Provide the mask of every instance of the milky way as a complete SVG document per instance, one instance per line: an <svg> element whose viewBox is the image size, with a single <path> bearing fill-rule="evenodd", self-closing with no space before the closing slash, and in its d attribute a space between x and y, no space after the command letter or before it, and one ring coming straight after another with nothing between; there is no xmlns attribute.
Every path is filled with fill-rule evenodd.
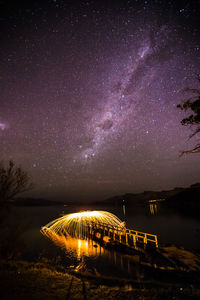
<svg viewBox="0 0 200 300"><path fill-rule="evenodd" d="M81 158L87 160L94 158L102 148L102 147L114 134L119 132L119 129L128 118L129 116L136 117L137 107L141 103L140 94L145 88L149 87L157 74L155 68L161 58L154 58L154 56L162 55L163 47L167 47L167 39L166 34L168 30L167 26L162 26L157 33L158 38L154 44L150 39L141 42L141 47L139 46L136 54L131 59L132 61L125 65L125 71L119 78L115 86L111 87L111 91L108 94L106 103L103 104L103 111L100 115L98 114L94 115L88 127L87 132L89 132L92 127L91 138L91 146L82 152L81 153ZM153 33L151 36L152 40L154 36ZM147 67L148 62L149 66Z"/></svg>
<svg viewBox="0 0 200 300"><path fill-rule="evenodd" d="M35 184L35 188L30 195L57 199L61 198L66 199L94 200L117 194L143 191L149 189L159 190L172 188L176 186L186 186L199 181L200 168L199 157L190 155L179 158L180 151L188 149L197 142L198 137L188 140L191 129L180 125L180 121L186 115L176 108L177 104L190 96L183 90L188 87L199 88L196 76L199 72L200 63L199 16L200 9L198 1L164 1L124 1L117 1L112 5L102 1L85 1L68 4L64 1L31 1L25 6L8 6L5 1L2 5L0 20L2 28L0 56L2 61L1 78L0 123L0 154L3 161L13 160L27 170Z"/></svg>

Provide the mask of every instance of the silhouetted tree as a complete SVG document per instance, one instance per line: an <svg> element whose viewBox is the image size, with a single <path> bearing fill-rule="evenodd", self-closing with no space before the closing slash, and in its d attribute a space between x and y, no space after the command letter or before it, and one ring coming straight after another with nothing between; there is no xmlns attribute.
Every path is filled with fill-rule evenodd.
<svg viewBox="0 0 200 300"><path fill-rule="evenodd" d="M24 249L24 244L20 238L21 230L21 215L19 219L10 209L9 205L9 200L22 193L31 189L33 185L30 183L30 179L26 171L22 170L21 167L18 167L10 160L7 166L0 162L0 226L0 259L12 259L20 256L22 249Z"/></svg>
<svg viewBox="0 0 200 300"><path fill-rule="evenodd" d="M200 89L193 89L187 88L185 91L195 94L191 97L182 104L176 106L182 110L187 111L188 109L192 111L192 114L185 118L181 121L181 124L187 126L185 125L190 125L195 127L193 133L188 137L190 138L199 133L200 133ZM181 155L191 153L200 153L200 143L198 144L196 144L195 147L189 150L181 152ZM197 79L200 83L200 74Z"/></svg>
<svg viewBox="0 0 200 300"><path fill-rule="evenodd" d="M13 161L9 161L8 167L5 167L1 162L0 165L0 204L4 206L5 205L7 204L8 200L12 199L13 198L17 195L29 190L32 189L32 183L30 183L30 179L26 171L22 170L21 167L16 167Z"/></svg>

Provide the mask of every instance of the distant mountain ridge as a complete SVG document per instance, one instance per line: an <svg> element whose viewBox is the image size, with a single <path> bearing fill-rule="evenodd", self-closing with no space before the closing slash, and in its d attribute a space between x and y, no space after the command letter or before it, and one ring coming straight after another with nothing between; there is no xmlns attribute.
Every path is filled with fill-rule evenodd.
<svg viewBox="0 0 200 300"><path fill-rule="evenodd" d="M184 210L188 208L200 208L200 183L196 183L174 195L169 198L165 201L168 207L179 207L180 210Z"/></svg>
<svg viewBox="0 0 200 300"><path fill-rule="evenodd" d="M171 190L163 191L145 191L141 193L133 194L135 193L127 193L123 195L119 195L108 198L102 201L98 201L90 203L83 203L68 201L57 201L49 200L41 198L16 198L10 201L11 204L17 206L44 206L67 205L72 205L76 204L77 205L90 204L98 206L122 205L123 201L127 206L132 205L137 206L141 206L147 204L151 200L161 200L165 199L164 204L170 207L177 207L181 205L185 207L189 204L191 206L200 206L200 183L196 183L187 188L177 187Z"/></svg>
<svg viewBox="0 0 200 300"><path fill-rule="evenodd" d="M165 199L166 204L170 203L170 204L181 201L187 202L189 201L193 202L194 201L199 201L200 204L200 183L196 183L189 186L191 187L185 188L177 187L172 190L162 191L143 191L145 192L135 194L129 193L122 195L112 197L98 203L110 205L121 205L124 199L125 204L128 205L142 205L146 203L151 200L156 200Z"/></svg>

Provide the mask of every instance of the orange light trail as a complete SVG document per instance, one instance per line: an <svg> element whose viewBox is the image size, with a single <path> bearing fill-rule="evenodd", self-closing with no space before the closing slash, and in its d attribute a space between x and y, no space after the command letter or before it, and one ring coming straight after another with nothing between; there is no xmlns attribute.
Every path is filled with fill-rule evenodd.
<svg viewBox="0 0 200 300"><path fill-rule="evenodd" d="M81 236L86 227L91 226L93 225L91 224L103 224L111 226L115 226L122 229L125 229L125 224L117 217L111 213L110 213L106 211L84 211L82 212L74 213L65 215L62 217L52 221L42 228L41 231L43 233L50 230L57 234L69 234L75 236Z"/></svg>

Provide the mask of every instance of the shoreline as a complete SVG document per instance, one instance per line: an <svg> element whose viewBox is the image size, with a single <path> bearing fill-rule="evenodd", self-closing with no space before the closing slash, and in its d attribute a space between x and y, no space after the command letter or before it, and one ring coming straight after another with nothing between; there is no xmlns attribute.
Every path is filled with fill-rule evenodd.
<svg viewBox="0 0 200 300"><path fill-rule="evenodd" d="M32 299L59 299L138 299L143 296L143 299L159 299L170 296L188 297L186 299L198 299L200 296L200 290L199 285L188 283L183 284L169 283L164 283L157 281L128 280L124 279L110 278L103 276L96 276L85 273L72 271L58 270L54 267L47 264L39 262L15 261L0 261L1 268L0 273L1 285L0 292L3 297L1 298L6 300L13 299L25 299L28 297Z"/></svg>

